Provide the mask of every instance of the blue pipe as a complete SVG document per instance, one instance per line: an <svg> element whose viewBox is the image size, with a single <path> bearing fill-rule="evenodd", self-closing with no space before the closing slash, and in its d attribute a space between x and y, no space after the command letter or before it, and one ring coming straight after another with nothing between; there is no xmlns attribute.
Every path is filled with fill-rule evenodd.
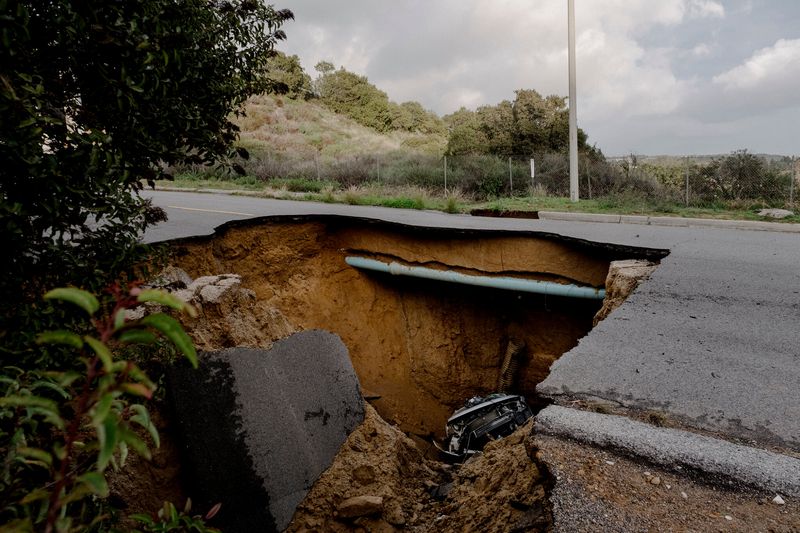
<svg viewBox="0 0 800 533"><path fill-rule="evenodd" d="M389 264L374 260L361 257L347 257L345 262L352 267L386 273L394 275L399 275L485 287L508 290L587 299L605 299L605 290L588 287L581 287L573 284L567 285L553 282L503 277L472 276L452 271L443 271L430 269L422 267L409 267L393 262Z"/></svg>

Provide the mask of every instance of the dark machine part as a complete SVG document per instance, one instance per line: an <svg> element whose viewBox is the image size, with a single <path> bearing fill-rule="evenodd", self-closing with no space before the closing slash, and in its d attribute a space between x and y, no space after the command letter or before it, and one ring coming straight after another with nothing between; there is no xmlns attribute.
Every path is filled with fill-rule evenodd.
<svg viewBox="0 0 800 533"><path fill-rule="evenodd" d="M522 396L495 393L484 397L477 396L472 398L447 421L446 430L447 437L445 441L446 449L436 446L444 453L454 459L458 460L482 450L485 445L492 440L497 440L508 436L532 416L532 412Z"/></svg>
<svg viewBox="0 0 800 533"><path fill-rule="evenodd" d="M507 393L513 385L516 375L516 371L519 363L520 357L526 346L525 340L512 338L509 342L503 364L501 368L497 389L498 393Z"/></svg>

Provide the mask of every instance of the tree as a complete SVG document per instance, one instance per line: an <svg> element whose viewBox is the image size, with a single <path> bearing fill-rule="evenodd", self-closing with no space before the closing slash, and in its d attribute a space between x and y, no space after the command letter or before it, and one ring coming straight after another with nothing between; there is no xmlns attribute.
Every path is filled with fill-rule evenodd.
<svg viewBox="0 0 800 533"><path fill-rule="evenodd" d="M275 42L285 37L280 24L294 17L289 10L277 11L257 0L7 0L0 3L0 161L0 214L6 259L0 278L0 342L7 346L16 329L10 322L24 302L32 302L49 287L64 285L81 286L93 292L153 250L138 243L144 228L161 216L137 195L143 180L149 183L162 176L162 164L227 162L232 154L237 128L230 120L248 96L268 90L275 82L265 75ZM38 324L43 315L28 315L29 326Z"/></svg>
<svg viewBox="0 0 800 533"><path fill-rule="evenodd" d="M312 95L313 91L311 84L311 77L304 72L297 55L288 56L282 52L277 51L274 56L267 62L268 75L269 79L275 83L275 92L279 94L283 94L292 99L307 99Z"/></svg>
<svg viewBox="0 0 800 533"><path fill-rule="evenodd" d="M461 107L458 111L442 117L449 131L449 136L446 151L446 155L479 154L487 153L487 141L486 136L481 128L481 123L476 112Z"/></svg>
<svg viewBox="0 0 800 533"><path fill-rule="evenodd" d="M410 112L404 106L390 100L389 107L392 128L396 130L409 131L413 131L414 118Z"/></svg>
<svg viewBox="0 0 800 533"><path fill-rule="evenodd" d="M453 126L452 114L445 117L453 142L448 144L448 152L453 154L466 153L488 153L500 155L528 155L541 152L563 152L569 149L569 113L566 107L566 98L553 95L543 98L536 90L516 90L514 102L506 100L495 106L481 106L469 121L461 121L458 127ZM588 136L579 128L578 133L579 152L588 152L593 150L587 145ZM458 113L468 112L463 108ZM476 131L480 131L483 135L477 135Z"/></svg>
<svg viewBox="0 0 800 533"><path fill-rule="evenodd" d="M414 101L409 101L401 104L401 107L407 111L411 117L411 124L408 131L416 131L423 134L428 134L445 135L447 132L447 127L442 120L435 112L427 110L418 102Z"/></svg>
<svg viewBox="0 0 800 533"><path fill-rule="evenodd" d="M505 100L496 106L482 106L477 109L477 116L481 123L481 129L484 133L487 139L487 148L490 154L510 154L514 152L514 143L516 126L511 102Z"/></svg>
<svg viewBox="0 0 800 533"><path fill-rule="evenodd" d="M369 82L367 77L347 71L342 67L337 71L332 63L321 61L314 67L320 74L313 84L315 95L319 98L333 111L347 116L359 123L383 133L391 129L392 115L387 94Z"/></svg>

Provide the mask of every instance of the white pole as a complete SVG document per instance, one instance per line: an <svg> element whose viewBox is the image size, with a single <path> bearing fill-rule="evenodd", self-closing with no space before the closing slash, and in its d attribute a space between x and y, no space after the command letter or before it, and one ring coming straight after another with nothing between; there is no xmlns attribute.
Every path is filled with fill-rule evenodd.
<svg viewBox="0 0 800 533"><path fill-rule="evenodd" d="M569 127L570 131L569 135L570 141L570 193L571 201L575 202L579 202L578 160L577 117L576 94L576 73L575 50L575 29L574 0L568 0L568 17L569 21L568 26L569 52Z"/></svg>
<svg viewBox="0 0 800 533"><path fill-rule="evenodd" d="M444 157L444 188L445 196L447 196L447 159L445 155Z"/></svg>
<svg viewBox="0 0 800 533"><path fill-rule="evenodd" d="M535 186L534 182L535 172L535 167L534 158L531 158L530 162L531 166L531 196L533 199L534 195Z"/></svg>

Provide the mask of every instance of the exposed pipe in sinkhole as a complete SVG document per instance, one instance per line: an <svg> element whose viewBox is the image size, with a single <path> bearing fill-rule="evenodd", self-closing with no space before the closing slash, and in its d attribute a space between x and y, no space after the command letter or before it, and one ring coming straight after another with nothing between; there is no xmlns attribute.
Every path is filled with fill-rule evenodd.
<svg viewBox="0 0 800 533"><path fill-rule="evenodd" d="M587 299L597 299L601 300L605 298L605 290L588 287L582 287L572 284L565 285L553 282L504 277L492 277L467 275L458 272L437 270L421 267L408 267L395 262L389 264L376 260L352 256L346 258L347 265L357 268L391 274L441 281L499 289Z"/></svg>

